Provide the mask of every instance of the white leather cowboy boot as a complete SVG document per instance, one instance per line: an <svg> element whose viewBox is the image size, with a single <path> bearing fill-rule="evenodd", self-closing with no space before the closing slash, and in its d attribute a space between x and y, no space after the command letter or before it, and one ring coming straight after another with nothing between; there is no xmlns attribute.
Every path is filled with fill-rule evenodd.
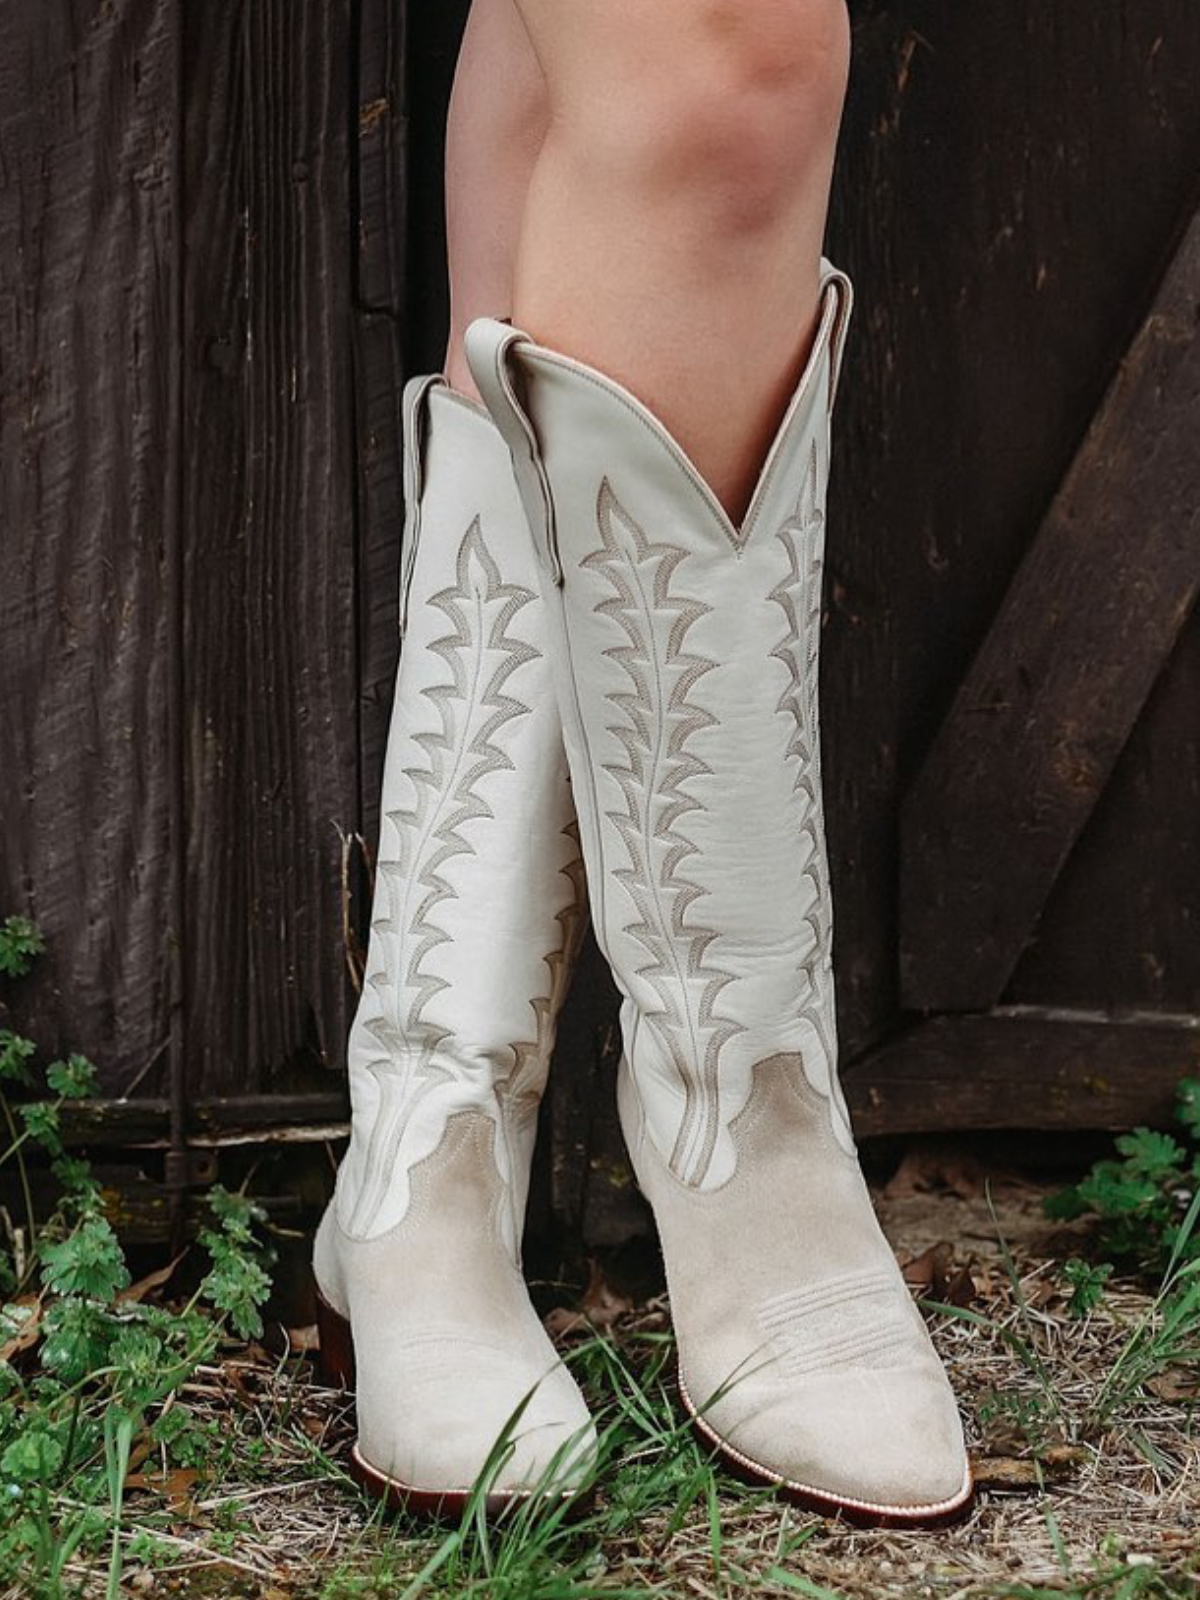
<svg viewBox="0 0 1200 1600"><path fill-rule="evenodd" d="M333 1376L356 1386L358 1433L353 1462L367 1488L411 1510L459 1511L506 1428L508 1457L492 1477L487 1506L496 1511L518 1494L570 1492L589 1468L595 1439L583 1398L539 1323L520 1270L520 1247L536 1123L559 1011L585 918L582 869L532 551L506 448L486 412L433 377L410 381L404 399L407 520L401 594L402 649L383 780L381 835L365 981L348 1046L353 1132L314 1249L323 1354Z"/></svg>
<svg viewBox="0 0 1200 1600"><path fill-rule="evenodd" d="M481 392L507 439L542 563L554 658L596 933L624 994L620 1114L636 1173L658 1221L679 1348L681 1393L699 1428L733 1467L804 1502L864 1520L931 1524L961 1511L972 1494L955 1398L871 1206L836 1074L830 903L821 807L817 702L821 567L831 405L850 304L849 280L825 264L816 342L740 527L735 527L682 449L636 398L601 374L486 318L468 331L467 352Z"/></svg>

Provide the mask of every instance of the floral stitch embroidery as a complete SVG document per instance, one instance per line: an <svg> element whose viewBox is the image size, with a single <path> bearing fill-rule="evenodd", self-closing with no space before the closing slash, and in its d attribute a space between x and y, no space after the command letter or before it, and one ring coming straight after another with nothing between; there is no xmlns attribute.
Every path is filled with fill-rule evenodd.
<svg viewBox="0 0 1200 1600"><path fill-rule="evenodd" d="M818 725L818 665L821 616L821 588L824 517L817 493L821 477L817 444L814 439L796 506L780 525L777 536L787 557L787 572L768 597L782 609L786 622L785 636L770 654L785 666L788 676L776 707L793 721L787 757L795 763L794 792L800 801L800 828L806 851L802 875L809 888L809 910L804 914L812 942L801 969L804 991L798 1015L809 1024L817 1038L822 1060L815 1082L823 1086L835 1131L844 1147L852 1146L852 1134L837 1078L837 1048L832 987L832 932L829 920L831 897L821 805L820 743Z"/></svg>
<svg viewBox="0 0 1200 1600"><path fill-rule="evenodd" d="M684 819L704 806L685 786L711 770L689 745L694 735L716 720L688 697L716 664L687 649L688 632L711 608L674 590L673 581L686 552L672 545L653 541L621 505L606 477L599 490L596 516L602 547L581 562L602 576L614 592L594 608L619 626L627 641L604 652L629 676L630 689L607 696L624 720L608 730L621 744L627 761L604 766L619 785L625 808L608 814L627 851L629 864L613 873L632 899L638 917L623 930L643 947L650 959L636 971L650 986L658 1002L640 1013L673 1062L685 1097L684 1113L670 1158L671 1169L686 1183L701 1184L711 1163L719 1131L719 1059L723 1048L742 1028L715 1015L716 999L733 978L708 959L716 934L688 917L705 891L680 870L698 849L679 828Z"/></svg>
<svg viewBox="0 0 1200 1600"><path fill-rule="evenodd" d="M407 770L415 793L412 807L386 813L398 839L398 854L379 861L380 894L372 929L384 958L367 980L379 999L381 1015L365 1025L381 1048L367 1067L378 1085L380 1103L362 1168L368 1175L355 1205L349 1231L361 1233L369 1229L383 1204L399 1147L417 1105L434 1086L452 1077L452 1068L431 1058L452 1031L426 1019L427 1005L448 983L426 969L427 956L452 937L437 921L438 908L458 895L445 869L454 859L475 853L464 826L493 815L480 790L488 775L513 766L497 738L505 726L531 709L505 691L510 676L539 652L509 631L515 616L536 598L530 589L503 582L476 517L467 530L457 555L455 584L434 594L427 603L446 615L452 630L429 646L448 666L451 679L422 691L438 710L442 728L413 736L428 758L427 768Z"/></svg>

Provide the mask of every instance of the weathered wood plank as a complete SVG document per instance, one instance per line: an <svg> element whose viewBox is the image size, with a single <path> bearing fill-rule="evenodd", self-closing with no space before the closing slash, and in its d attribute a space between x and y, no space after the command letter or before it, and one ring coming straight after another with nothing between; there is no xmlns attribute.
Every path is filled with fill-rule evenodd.
<svg viewBox="0 0 1200 1600"><path fill-rule="evenodd" d="M1189 0L1071 0L1049 7L1026 0L927 0L916 13L886 0L853 3L855 50L829 229L829 254L856 279L857 301L835 431L822 692L840 1018L848 1058L885 1037L898 1021L896 860L898 800L925 753L1152 294L1195 181L1200 119L1195 83L1200 51L1200 10ZM1141 747L1154 766L1132 776L1118 815L1127 842L1137 837L1169 776L1170 746ZM1077 961L1055 998L1118 1004L1131 974ZM1174 983L1187 992L1182 971L1183 956L1173 962ZM1190 966L1200 969L1200 941L1193 941ZM1038 994L1055 994L1050 973Z"/></svg>
<svg viewBox="0 0 1200 1600"><path fill-rule="evenodd" d="M917 1009L972 1009L998 1000L1036 922L1055 879L1102 789L1200 590L1200 344L1195 333L1200 298L1200 211L1193 218L1156 297L901 809L901 962L903 1002Z"/></svg>
<svg viewBox="0 0 1200 1600"><path fill-rule="evenodd" d="M453 75L470 0L439 0L435 6L408 0L408 82L411 129L407 170L408 248L408 314L405 327L405 355L412 372L436 371L443 363L449 316L444 193L445 126Z"/></svg>
<svg viewBox="0 0 1200 1600"><path fill-rule="evenodd" d="M354 235L356 242L354 356L357 493L358 600L360 828L372 851L378 834L380 786L399 646L397 626L399 554L403 518L400 398L405 375L402 343L406 305L408 114L407 7L388 0L365 0L357 14L357 118L354 151ZM365 885L356 880L365 928Z"/></svg>
<svg viewBox="0 0 1200 1600"><path fill-rule="evenodd" d="M355 295L361 309L385 312L395 318L402 317L407 280L408 163L408 6L389 0L360 0L354 21L356 121L353 175L356 259Z"/></svg>
<svg viewBox="0 0 1200 1600"><path fill-rule="evenodd" d="M1200 1072L1200 1017L1150 1013L1110 1014L1013 1007L984 1014L933 1017L887 1043L846 1070L842 1079L858 1136L986 1129L1121 1130L1141 1123L1168 1127L1173 1120L1174 1092L1179 1078Z"/></svg>
<svg viewBox="0 0 1200 1600"><path fill-rule="evenodd" d="M170 1257L170 1244L177 1231L181 1241L192 1241L201 1229L212 1226L212 1214L205 1195L199 1192L177 1197L153 1176L135 1164L108 1161L93 1166L105 1212L126 1246L167 1246L167 1255L159 1255L157 1264ZM255 1199L271 1220L295 1240L297 1227L310 1223L313 1208L307 1195L263 1188L256 1188ZM48 1171L35 1169L30 1173L30 1194L35 1218L49 1218L61 1200L61 1185ZM14 1174L0 1173L0 1204L16 1216L24 1213L25 1196ZM286 1253L273 1274L278 1289L279 1269L289 1267ZM241 1174L225 1174L235 1184ZM304 1251L303 1267L309 1266L308 1250ZM291 1254L287 1243L282 1251Z"/></svg>
<svg viewBox="0 0 1200 1600"><path fill-rule="evenodd" d="M860 1137L936 1131L1005 1129L1122 1130L1140 1122L1169 1125L1178 1079L1200 1072L1200 1016L1133 1011L1118 1014L1015 1005L985 1013L937 1017L917 1024L845 1069L842 1078ZM619 1136L612 1140L607 1108L620 1049L617 1034L585 1040L568 1024L565 1059L576 1069L561 1077L555 1094L561 1103L569 1090L576 1103L555 1135L552 1213L570 1236L585 1230L592 1242L613 1242L621 1230L613 1218L638 1209L607 1193L614 1179L618 1192L630 1185ZM190 1107L192 1137L200 1146L277 1141L282 1135L322 1140L340 1137L346 1128L347 1102L341 1090L297 1094L200 1097ZM167 1099L139 1096L126 1101L84 1101L66 1108L64 1130L70 1143L101 1147L163 1147L170 1127Z"/></svg>
<svg viewBox="0 0 1200 1600"><path fill-rule="evenodd" d="M339 1090L293 1094L239 1095L194 1099L189 1104L189 1137L197 1148L223 1144L322 1141L339 1138L348 1132L348 1101L344 1092ZM170 1103L166 1097L141 1096L117 1100L80 1100L64 1105L62 1117L63 1138L68 1145L101 1148L164 1148L170 1135Z"/></svg>
<svg viewBox="0 0 1200 1600"><path fill-rule="evenodd" d="M1053 1004L1064 999L1118 999L1124 1005L1200 1013L1200 675L1200 611L1193 611L1088 823L1060 873L1035 933L1003 997L1008 1003Z"/></svg>
<svg viewBox="0 0 1200 1600"><path fill-rule="evenodd" d="M4 0L0 9L0 711L0 915L20 910L39 921L49 946L33 975L10 993L18 1023L46 1052L86 1049L110 1093L124 1089L134 1062L157 1056L156 1082L170 1025L169 973L173 849L167 663L172 644L164 586L167 551L178 535L175 464L178 330L177 7L172 0L117 0L103 7Z"/></svg>
<svg viewBox="0 0 1200 1600"><path fill-rule="evenodd" d="M353 408L351 366L353 296L349 140L353 122L351 0L242 0L223 7L186 7L186 103L185 473L189 819L185 961L191 1094L301 1084L307 1066L340 1059L346 1030L347 988L341 941L339 825L351 831L358 823L356 698Z"/></svg>

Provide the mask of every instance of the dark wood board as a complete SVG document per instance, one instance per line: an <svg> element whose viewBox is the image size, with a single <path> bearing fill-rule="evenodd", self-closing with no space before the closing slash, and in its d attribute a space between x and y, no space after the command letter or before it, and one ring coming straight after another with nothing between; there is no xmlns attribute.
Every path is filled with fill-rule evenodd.
<svg viewBox="0 0 1200 1600"><path fill-rule="evenodd" d="M1194 611L1081 837L1065 864L1028 948L1003 998L1013 1003L1097 1005L1119 998L1121 1004L1200 1014L1200 658L1200 614Z"/></svg>
<svg viewBox="0 0 1200 1600"><path fill-rule="evenodd" d="M341 1139L348 1131L349 1102L340 1088L321 1092L192 1098L189 1102L189 1138L197 1149L217 1145L293 1143ZM120 1148L166 1148L170 1133L170 1104L167 1098L136 1095L128 1098L75 1101L63 1107L62 1124L63 1140L69 1147Z"/></svg>
<svg viewBox="0 0 1200 1600"><path fill-rule="evenodd" d="M983 1014L934 1017L891 1039L842 1074L857 1136L905 1134L934 1130L1118 1130L1141 1124L1166 1127L1172 1125L1178 1079L1200 1073L1200 1017L1150 1013L1116 1014L1014 1007Z"/></svg>
<svg viewBox="0 0 1200 1600"><path fill-rule="evenodd" d="M1200 581L1200 350L1195 324L1200 300L1200 211L1193 217L1146 319L1129 350L902 806L900 847L901 889L900 957L902 1001L915 1010L969 1010L997 1002L1032 934L1055 880L1093 808L1194 604Z"/></svg>
<svg viewBox="0 0 1200 1600"><path fill-rule="evenodd" d="M352 230L356 245L354 323L355 437L358 468L356 515L358 562L358 724L361 832L373 854L379 826L379 793L399 644L397 625L400 539L403 517L400 400L405 375L403 349L407 283L409 125L408 8L388 0L362 0L353 17L356 71ZM367 885L362 874L355 874L360 931L365 931Z"/></svg>
<svg viewBox="0 0 1200 1600"><path fill-rule="evenodd" d="M223 7L185 7L186 194L184 323L187 750L186 989L190 1094L300 1087L312 1065L341 1061L347 1022L347 988L341 940L340 829L358 825L355 497L352 355L354 246L350 229L352 7L349 0L243 0Z"/></svg>
<svg viewBox="0 0 1200 1600"><path fill-rule="evenodd" d="M574 985L560 1023L543 1122L543 1144L540 1157L547 1181L532 1193L567 1238L585 1237L593 1244L617 1241L626 1233L633 1181L615 1114L616 1074L622 1050L618 1016L620 998L603 957L590 933L581 950ZM530 1208L535 1229L543 1224L537 1206Z"/></svg>
<svg viewBox="0 0 1200 1600"><path fill-rule="evenodd" d="M439 0L435 6L408 0L408 74L411 129L407 174L409 229L408 237L409 313L405 330L405 353L410 372L438 371L443 364L449 317L444 191L445 122L458 49L469 8L469 0Z"/></svg>
<svg viewBox="0 0 1200 1600"><path fill-rule="evenodd" d="M1148 304L1194 189L1200 134L1200 11L1186 0L1129 0L1114 4L931 0L920 6L854 4L855 58L831 216L829 253L853 273L858 295L836 425L822 694L840 1013L849 1058L897 1025L897 808ZM1145 793L1120 814L1127 840L1154 823ZM1117 987L1089 999L1121 1001L1120 975L1107 972Z"/></svg>
<svg viewBox="0 0 1200 1600"><path fill-rule="evenodd" d="M35 917L49 945L31 978L4 989L15 1023L49 1055L74 1047L93 1057L106 1091L117 1095L151 1061L150 1088L160 1080L170 1026L173 839L167 568L179 534L176 488L178 307L178 30L175 4L125 0L104 6L0 0L0 677L0 780L3 808L0 913Z"/></svg>

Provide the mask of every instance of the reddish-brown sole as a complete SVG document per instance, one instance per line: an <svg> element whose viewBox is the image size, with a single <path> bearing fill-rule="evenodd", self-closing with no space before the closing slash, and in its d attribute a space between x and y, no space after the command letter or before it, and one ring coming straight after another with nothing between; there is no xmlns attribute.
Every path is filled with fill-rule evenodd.
<svg viewBox="0 0 1200 1600"><path fill-rule="evenodd" d="M326 1299L315 1283L316 1317L319 1338L318 1369L327 1386L353 1392L355 1385L355 1365L351 1324Z"/></svg>
<svg viewBox="0 0 1200 1600"><path fill-rule="evenodd" d="M479 1503L473 1491L430 1491L407 1485L380 1472L363 1459L356 1446L351 1451L349 1466L350 1474L363 1490L392 1510L425 1521L460 1521L468 1506ZM516 1492L495 1492L483 1496L482 1507L487 1520L497 1520L513 1514L516 1508L534 1499L545 1500L545 1496Z"/></svg>
<svg viewBox="0 0 1200 1600"><path fill-rule="evenodd" d="M733 1476L754 1487L772 1488L789 1503L865 1528L889 1527L933 1530L950 1526L960 1521L969 1513L974 1501L974 1487L969 1463L961 1491L952 1500L928 1506L905 1507L845 1499L811 1486L788 1480L739 1452L706 1424L693 1404L680 1373L679 1393L693 1429L703 1443Z"/></svg>
<svg viewBox="0 0 1200 1600"><path fill-rule="evenodd" d="M350 1452L349 1473L361 1489L391 1509L424 1521L460 1520L469 1506L480 1504L474 1490L435 1491L408 1485L379 1471L362 1457L356 1444ZM318 1367L327 1386L355 1392L355 1361L351 1324L326 1300L319 1287L314 1284L319 1338ZM498 1519L531 1500L553 1498L532 1492L498 1491L483 1496L482 1507L488 1519ZM579 1497L578 1511L586 1509L588 1497ZM563 1498L572 1501L577 1497L568 1495Z"/></svg>

